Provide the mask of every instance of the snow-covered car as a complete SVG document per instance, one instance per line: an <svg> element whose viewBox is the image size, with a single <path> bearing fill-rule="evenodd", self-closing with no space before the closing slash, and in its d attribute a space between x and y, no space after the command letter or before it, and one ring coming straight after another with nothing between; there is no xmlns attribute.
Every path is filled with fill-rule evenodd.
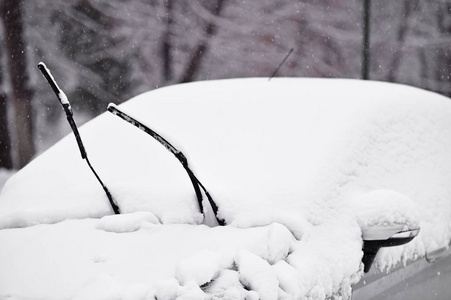
<svg viewBox="0 0 451 300"><path fill-rule="evenodd" d="M0 195L0 299L330 299L411 298L434 299L449 296L450 257L447 250L451 235L451 102L443 96L411 87L379 82L336 79L275 78L271 80L252 78L198 82L162 88L141 95L118 106L111 105L109 110L124 113L141 122L133 126L107 111L80 128L80 135L93 167L121 212L115 215L107 195L80 154L76 139L70 134L9 179ZM208 206L207 191L217 209ZM214 227L216 219L225 224ZM199 206L199 193L204 202Z"/></svg>

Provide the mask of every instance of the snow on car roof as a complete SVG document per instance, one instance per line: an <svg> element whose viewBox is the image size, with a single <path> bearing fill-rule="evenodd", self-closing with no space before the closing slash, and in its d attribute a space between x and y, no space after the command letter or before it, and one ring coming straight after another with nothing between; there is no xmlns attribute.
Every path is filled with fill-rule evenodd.
<svg viewBox="0 0 451 300"><path fill-rule="evenodd" d="M229 226L211 228L204 225L189 178L177 160L163 147L149 136L107 112L79 129L92 163L121 208L123 215L113 215L103 191L80 157L74 137L70 135L11 177L0 195L0 244L9 246L0 248L0 261L5 271L0 274L0 296L9 295L26 298L31 295L49 299L104 297L127 298L191 296L201 298L206 295L236 299L252 298L277 299L285 295L326 297L336 293L346 294L361 275L362 230L377 224L400 223L421 227L420 235L406 246L382 250L377 259L379 267L384 268L447 245L450 239L451 189L446 177L451 171L451 104L448 99L433 93L406 86L377 82L336 79L257 79L253 78L201 82L172 86L145 93L119 106L162 135L187 156L191 168L213 196L219 207L219 215Z"/></svg>

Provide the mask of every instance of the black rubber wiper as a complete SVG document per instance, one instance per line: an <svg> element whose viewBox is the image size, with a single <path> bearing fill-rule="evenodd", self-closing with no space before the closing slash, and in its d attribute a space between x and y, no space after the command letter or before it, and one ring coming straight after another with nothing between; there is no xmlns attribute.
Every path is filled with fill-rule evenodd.
<svg viewBox="0 0 451 300"><path fill-rule="evenodd" d="M187 173L190 179L196 194L197 199L199 207L201 213L205 215L203 204L203 200L202 191L204 192L211 207L217 222L221 226L225 225L225 221L218 217L218 207L208 191L195 175L189 167L187 159L183 153L177 149L169 142L159 134L141 122L132 117L121 110L114 104L110 103L108 106L108 111L119 117L140 129L148 134L156 140L162 145L178 159Z"/></svg>
<svg viewBox="0 0 451 300"><path fill-rule="evenodd" d="M82 159L86 160L89 167L101 185L106 194L110 204L115 214L120 214L120 210L118 206L115 202L111 194L106 186L102 181L97 173L94 169L89 160L75 121L73 118L73 114L70 103L67 97L64 92L60 89L55 80L48 69L45 64L41 62L37 65L39 69L48 82L52 89L56 95L66 114L67 119L74 134L81 154Z"/></svg>

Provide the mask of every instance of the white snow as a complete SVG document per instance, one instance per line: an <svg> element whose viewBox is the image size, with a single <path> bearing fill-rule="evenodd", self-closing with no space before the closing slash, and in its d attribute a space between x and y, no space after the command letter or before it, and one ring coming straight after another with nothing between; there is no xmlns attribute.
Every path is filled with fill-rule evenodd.
<svg viewBox="0 0 451 300"><path fill-rule="evenodd" d="M146 224L160 224L159 220L150 212L144 211L126 214L112 215L105 216L101 218L97 224L96 228L104 231L120 233L136 231L142 228Z"/></svg>
<svg viewBox="0 0 451 300"><path fill-rule="evenodd" d="M240 274L240 278L243 285L257 292L262 300L277 300L278 298L279 283L277 279L277 275L269 263L260 257L254 254L244 250L241 250L238 255L236 261Z"/></svg>
<svg viewBox="0 0 451 300"><path fill-rule="evenodd" d="M81 158L73 135L68 136L9 179L0 195L0 246L0 279L0 298L23 299L218 299L269 299L326 298L338 293L345 298L350 296L352 286L362 276L362 231L375 226L398 224L421 228L419 236L405 246L383 249L375 260L379 267L388 269L399 261L407 261L449 244L451 234L451 186L448 179L451 172L451 104L447 98L414 88L387 83L323 79L264 79L240 79L193 83L159 89L139 96L121 105L122 109L148 124L187 156L191 168L212 195L227 226L209 227L204 225L190 179L175 157L151 137L115 116L106 113L83 126L80 131L92 164L120 206L123 215L113 215L105 194L86 164Z"/></svg>
<svg viewBox="0 0 451 300"><path fill-rule="evenodd" d="M399 224L401 229L406 225L407 227L412 229L420 227L420 219L418 207L411 199L400 193L389 190L374 190L367 193L354 196L355 197L349 196L347 206L357 217L357 221L362 231L375 226L386 226Z"/></svg>
<svg viewBox="0 0 451 300"><path fill-rule="evenodd" d="M4 185L9 178L16 172L15 170L11 170L3 168L0 168L0 191L1 191Z"/></svg>
<svg viewBox="0 0 451 300"><path fill-rule="evenodd" d="M176 277L178 281L182 284L186 284L193 280L198 286L203 285L212 281L216 277L217 277L222 268L231 267L232 259L224 266L221 265L224 263L220 253L206 249L205 249L198 252L191 257L180 261L176 268Z"/></svg>

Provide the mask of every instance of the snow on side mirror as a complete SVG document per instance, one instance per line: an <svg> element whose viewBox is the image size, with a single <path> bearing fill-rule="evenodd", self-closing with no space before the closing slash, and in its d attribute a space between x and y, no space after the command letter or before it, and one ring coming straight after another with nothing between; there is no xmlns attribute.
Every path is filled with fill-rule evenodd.
<svg viewBox="0 0 451 300"><path fill-rule="evenodd" d="M374 260L379 249L383 247L388 247L397 246L405 244L409 242L418 235L420 228L410 228L406 225L402 224L394 224L387 226L373 226L367 229L362 232L363 238L363 250L364 254L362 258L362 261L364 265L364 272L367 273L370 269Z"/></svg>
<svg viewBox="0 0 451 300"><path fill-rule="evenodd" d="M402 245L408 243L419 233L420 215L418 207L414 201L407 196L399 192L392 190L378 189L363 193L357 191L353 191L346 196L345 207L349 213L355 217L362 233L363 247L364 254L362 259L365 273L369 271L379 249L383 247L388 247Z"/></svg>

